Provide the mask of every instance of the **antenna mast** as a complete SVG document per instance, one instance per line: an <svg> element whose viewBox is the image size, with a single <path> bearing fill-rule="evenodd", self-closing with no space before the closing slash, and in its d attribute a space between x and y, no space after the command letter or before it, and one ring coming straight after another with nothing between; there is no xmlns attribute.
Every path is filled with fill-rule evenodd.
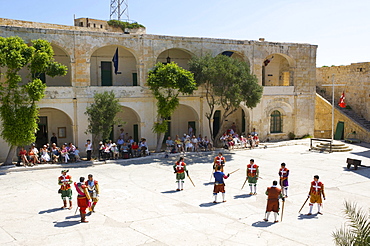
<svg viewBox="0 0 370 246"><path fill-rule="evenodd" d="M128 4L128 0L111 0L110 7L110 19L116 19L121 21L122 20L121 18L123 14L126 18L125 21L129 22L130 21L129 17Z"/></svg>

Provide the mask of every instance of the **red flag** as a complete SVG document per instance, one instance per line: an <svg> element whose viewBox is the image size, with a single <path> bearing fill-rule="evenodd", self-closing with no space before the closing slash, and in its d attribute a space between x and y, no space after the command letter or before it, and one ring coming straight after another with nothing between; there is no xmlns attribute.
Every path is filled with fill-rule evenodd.
<svg viewBox="0 0 370 246"><path fill-rule="evenodd" d="M346 104L344 100L345 100L345 97L344 92L343 92L339 100L339 101L338 105L342 108L345 108L346 106Z"/></svg>

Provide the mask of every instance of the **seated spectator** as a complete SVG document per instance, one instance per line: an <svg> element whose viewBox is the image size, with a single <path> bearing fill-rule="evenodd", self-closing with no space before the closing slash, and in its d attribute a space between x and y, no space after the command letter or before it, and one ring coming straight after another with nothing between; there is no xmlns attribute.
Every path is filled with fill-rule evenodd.
<svg viewBox="0 0 370 246"><path fill-rule="evenodd" d="M63 144L61 150L61 156L64 160L65 164L66 162L67 164L70 159L67 147L65 144Z"/></svg>
<svg viewBox="0 0 370 246"><path fill-rule="evenodd" d="M45 163L50 161L50 157L49 152L47 148L47 145L44 145L40 152L41 152L41 161Z"/></svg>
<svg viewBox="0 0 370 246"><path fill-rule="evenodd" d="M99 153L99 160L104 160L104 156L105 156L104 152L105 146L101 140L99 143L98 149Z"/></svg>
<svg viewBox="0 0 370 246"><path fill-rule="evenodd" d="M197 151L198 153L199 147L198 140L194 134L191 139L191 142L193 146L192 151Z"/></svg>
<svg viewBox="0 0 370 246"><path fill-rule="evenodd" d="M35 154L32 147L30 147L28 153L28 160L30 165L32 166L36 163L37 163L36 159Z"/></svg>
<svg viewBox="0 0 370 246"><path fill-rule="evenodd" d="M149 152L148 147L146 141L145 137L144 139L143 137L142 140L139 145L139 148L141 152L141 155L144 156L149 155Z"/></svg>
<svg viewBox="0 0 370 246"><path fill-rule="evenodd" d="M129 136L127 142L130 148L130 145L132 145L134 141L135 140L131 137L133 136Z"/></svg>
<svg viewBox="0 0 370 246"><path fill-rule="evenodd" d="M171 138L169 135L166 141L166 143L167 151L171 152L171 151L174 146L174 142Z"/></svg>
<svg viewBox="0 0 370 246"><path fill-rule="evenodd" d="M121 151L121 146L123 145L124 141L123 137L120 136L117 141L117 145L118 151Z"/></svg>
<svg viewBox="0 0 370 246"><path fill-rule="evenodd" d="M181 152L185 152L184 149L183 144L178 135L176 135L175 142L175 144L176 152L181 153Z"/></svg>
<svg viewBox="0 0 370 246"><path fill-rule="evenodd" d="M24 166L25 164L25 166L29 164L28 160L27 159L27 150L25 150L22 146L21 149L19 152L19 154L18 154L23 164Z"/></svg>
<svg viewBox="0 0 370 246"><path fill-rule="evenodd" d="M74 156L76 160L76 162L80 162L81 161L79 148L78 147L74 147L76 148L74 152Z"/></svg>
<svg viewBox="0 0 370 246"><path fill-rule="evenodd" d="M104 149L104 160L107 160L108 158L108 161L111 157L111 144L108 143L110 142L106 143L105 142Z"/></svg>
<svg viewBox="0 0 370 246"><path fill-rule="evenodd" d="M225 132L220 138L220 139L223 143L223 147L226 148L228 148L229 147L228 142L228 134L227 136Z"/></svg>
<svg viewBox="0 0 370 246"><path fill-rule="evenodd" d="M135 141L131 146L131 153L132 157L138 157L139 152L138 154L138 152L139 146Z"/></svg>
<svg viewBox="0 0 370 246"><path fill-rule="evenodd" d="M111 147L111 151L113 156L113 159L118 159L119 155L119 151L117 146L116 143L113 143Z"/></svg>
<svg viewBox="0 0 370 246"><path fill-rule="evenodd" d="M76 147L71 143L69 143L67 147L66 146L68 152L69 158L72 160L76 159L75 158L75 153Z"/></svg>
<svg viewBox="0 0 370 246"><path fill-rule="evenodd" d="M58 163L59 159L60 155L61 157L60 149L55 145L57 144L53 143L51 149L51 154L52 162L54 163Z"/></svg>
<svg viewBox="0 0 370 246"><path fill-rule="evenodd" d="M235 146L234 140L232 136L232 134L229 134L228 138L227 139L229 148L234 149L234 144Z"/></svg>
<svg viewBox="0 0 370 246"><path fill-rule="evenodd" d="M34 165L36 163L40 163L39 157L39 153L38 149L37 149L35 144L32 144L32 150L34 154L34 163L33 161Z"/></svg>
<svg viewBox="0 0 370 246"><path fill-rule="evenodd" d="M188 151L192 151L194 147L190 139L190 137L187 137L184 142L185 147L185 151L190 152Z"/></svg>
<svg viewBox="0 0 370 246"><path fill-rule="evenodd" d="M248 135L247 142L249 143L250 147L251 150L254 146L254 141L252 136L249 132Z"/></svg>
<svg viewBox="0 0 370 246"><path fill-rule="evenodd" d="M208 139L206 135L203 140L203 142L206 147L206 151L211 150L212 150L213 146L213 145L209 139Z"/></svg>

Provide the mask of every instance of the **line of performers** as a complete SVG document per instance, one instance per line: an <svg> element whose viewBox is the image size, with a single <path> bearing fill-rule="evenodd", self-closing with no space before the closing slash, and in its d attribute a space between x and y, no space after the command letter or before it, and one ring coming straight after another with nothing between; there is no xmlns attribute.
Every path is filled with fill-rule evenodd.
<svg viewBox="0 0 370 246"><path fill-rule="evenodd" d="M267 196L267 203L264 221L268 221L271 212L274 212L274 223L278 222L278 216L280 208L279 200L282 199L283 203L285 202L285 198L288 198L288 190L289 182L288 184L289 169L287 168L285 163L282 163L278 173L279 177L279 184L281 188L278 187L278 181L273 181L272 186L267 188L265 192ZM212 177L215 179L213 193L214 199L213 203L217 203L217 194L222 193L222 202L226 202L225 197L225 184L224 179L227 179L233 172L226 174L224 172L224 167L226 163L226 159L221 152L214 158L213 167L213 172ZM322 214L321 210L322 204L322 199L326 200L324 190L324 184L319 180L319 176L315 175L310 187L307 199L302 208L304 206L308 199L310 199L308 216L312 214L313 206L316 202L318 206L318 210L317 214ZM254 159L251 159L246 169L246 179L241 189L243 189L247 181L248 182L250 190L249 196L257 195L257 182L260 177L259 174L259 166L254 163ZM174 171L176 174L176 181L178 185L177 191L183 190L184 181L186 173L192 183L183 157L179 157L181 158L173 165Z"/></svg>
<svg viewBox="0 0 370 246"><path fill-rule="evenodd" d="M80 177L79 182L78 183L74 182L74 184L77 194L77 205L80 209L80 213L81 221L85 223L89 221L86 220L86 215L91 215L91 213L95 213L95 207L99 199L100 191L98 181L94 179L92 174L88 174L88 179L86 182L84 177ZM62 175L58 179L58 183L60 186L59 192L63 201L63 205L61 209L67 208L67 200L69 200L69 205L68 209L71 210L72 208L72 193L71 184L73 183L71 175L68 175L69 170L61 170ZM89 209L89 213L87 214L85 210Z"/></svg>

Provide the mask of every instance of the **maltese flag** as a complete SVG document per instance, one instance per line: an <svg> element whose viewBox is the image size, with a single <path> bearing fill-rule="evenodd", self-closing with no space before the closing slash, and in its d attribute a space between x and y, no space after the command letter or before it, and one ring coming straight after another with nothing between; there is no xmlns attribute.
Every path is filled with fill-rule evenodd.
<svg viewBox="0 0 370 246"><path fill-rule="evenodd" d="M343 92L339 100L339 101L338 105L342 108L345 108L346 106L346 104L344 100L345 100L345 96L344 92Z"/></svg>

